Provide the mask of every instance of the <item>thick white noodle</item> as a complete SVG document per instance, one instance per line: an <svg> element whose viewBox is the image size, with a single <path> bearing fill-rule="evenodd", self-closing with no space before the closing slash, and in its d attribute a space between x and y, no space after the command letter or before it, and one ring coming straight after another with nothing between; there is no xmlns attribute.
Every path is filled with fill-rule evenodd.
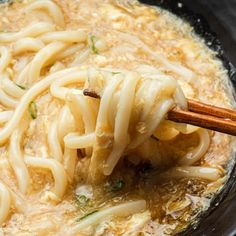
<svg viewBox="0 0 236 236"><path fill-rule="evenodd" d="M115 166L118 162L129 141L129 137L128 130L130 118L133 106L135 92L137 81L138 83L138 77L139 75L131 73L130 72L124 80L121 90L120 98L119 102L117 106L117 112L115 120L114 138L114 142L112 151L103 167L103 171L104 175L110 175Z"/></svg>
<svg viewBox="0 0 236 236"><path fill-rule="evenodd" d="M65 69L65 65L64 64L60 62L56 62L55 64L51 66L49 73L51 74L61 70Z"/></svg>
<svg viewBox="0 0 236 236"><path fill-rule="evenodd" d="M80 75L79 73L77 77L69 77L61 78L57 80L51 85L50 90L51 94L55 97L64 100L65 100L67 95L69 98L71 93L73 96L73 91L78 94L82 94L84 93L80 90L75 90L77 89L72 90L63 86L74 83L80 84L81 82L82 84L86 81L87 77L87 72L85 71L80 71ZM69 93L70 91L70 95Z"/></svg>
<svg viewBox="0 0 236 236"><path fill-rule="evenodd" d="M8 75L7 74L3 74L2 77L2 87L5 93L6 93L11 96L15 98L19 98L22 97L25 92L25 90L21 88L11 80L10 80Z"/></svg>
<svg viewBox="0 0 236 236"><path fill-rule="evenodd" d="M51 156L55 159L60 162L62 162L63 158L63 152L58 135L58 131L57 126L58 123L57 120L56 120L51 123L51 124L48 131L48 143L50 151L50 156Z"/></svg>
<svg viewBox="0 0 236 236"><path fill-rule="evenodd" d="M72 31L66 30L68 31L64 31L50 32L45 34L40 37L41 40L45 43L52 43L50 42L60 41L66 43L80 43L86 41L87 37L87 35L86 31L82 30Z"/></svg>
<svg viewBox="0 0 236 236"><path fill-rule="evenodd" d="M79 233L88 227L96 224L108 217L123 217L131 215L137 213L139 213L146 210L146 201L144 200L136 200L138 201L134 201L123 203L119 205L114 206L99 210L98 212L94 213L90 216L86 217L85 219L80 221L77 225L71 227L70 231L67 233L72 234Z"/></svg>
<svg viewBox="0 0 236 236"><path fill-rule="evenodd" d="M30 82L37 81L40 75L40 72L44 65L50 60L51 60L56 57L58 53L62 51L67 45L63 43L59 42L54 42L47 45L47 46L43 48L36 54L34 58L31 62L29 68L28 76Z"/></svg>
<svg viewBox="0 0 236 236"><path fill-rule="evenodd" d="M27 155L25 155L24 159L26 164L33 167L38 168L43 168L48 169L51 171L55 182L54 187L52 191L56 194L59 199L63 199L62 198L66 190L67 184L67 176L65 171L63 165L56 160L54 159L50 159L42 157L35 157Z"/></svg>
<svg viewBox="0 0 236 236"><path fill-rule="evenodd" d="M12 58L12 56L9 49L7 47L1 46L0 47L0 74L4 72L5 68L6 69L10 62Z"/></svg>
<svg viewBox="0 0 236 236"><path fill-rule="evenodd" d="M9 213L11 204L11 196L9 191L5 185L0 182L0 225L2 225L6 219Z"/></svg>
<svg viewBox="0 0 236 236"><path fill-rule="evenodd" d="M152 105L153 99L148 100L146 96L151 94L151 92L147 94L147 92L146 92L149 88L153 88L153 86L148 86L153 82L149 81L144 81L146 82L139 83L139 85L137 88L135 95L135 99L136 109L133 109L131 118L131 122L135 124L136 122L140 120L140 116L143 116L143 109L146 109L146 111L150 109L151 109ZM137 115L137 111L139 112L138 117ZM110 109L112 109L112 106L110 106ZM115 118L111 119L110 118L111 121ZM114 111L113 111L114 113L116 112ZM144 105L145 103L145 107Z"/></svg>
<svg viewBox="0 0 236 236"><path fill-rule="evenodd" d="M77 151L78 150L74 149L65 148L64 153L63 159L64 163L64 167L66 172L68 176L68 180L69 182L73 182L74 175L75 169L78 159L77 155Z"/></svg>
<svg viewBox="0 0 236 236"><path fill-rule="evenodd" d="M27 52L36 52L40 50L44 47L45 47L44 43L40 40L35 38L27 37L26 38L22 38L17 41L13 44L13 52L15 55L20 54Z"/></svg>
<svg viewBox="0 0 236 236"><path fill-rule="evenodd" d="M18 103L19 102L8 95L3 91L0 89L0 103L5 106L9 108L15 108L17 105Z"/></svg>
<svg viewBox="0 0 236 236"><path fill-rule="evenodd" d="M59 60L61 60L65 58L69 57L73 55L76 55L78 52L80 55L81 48L82 50L85 46L85 44L81 43L79 44L73 44L64 50L60 53L58 54L56 59Z"/></svg>
<svg viewBox="0 0 236 236"><path fill-rule="evenodd" d="M87 77L87 71L81 70L80 73L78 73L77 77L68 77L60 78L53 83L50 88L51 93L53 96L63 100L65 100L67 95L70 90L70 89L63 86L74 83L78 83L76 84L82 83L82 84L86 81ZM78 93L82 94L82 91L78 91L77 89Z"/></svg>
<svg viewBox="0 0 236 236"><path fill-rule="evenodd" d="M5 188L8 190L11 196L11 204L14 205L15 209L20 212L26 212L28 207L28 205L26 201L24 199L23 195L19 192L16 194L8 185L4 183ZM0 167L3 168L8 168L10 167L10 163L9 163L8 159L3 159L1 160L0 161ZM0 202L2 201L0 196ZM1 216L1 212L0 214Z"/></svg>
<svg viewBox="0 0 236 236"><path fill-rule="evenodd" d="M7 78L6 77L5 71L8 65L9 65L12 58L12 56L9 49L6 47L0 46L0 83L1 89L0 87L0 103L5 106L11 108L15 108L17 105L17 101L12 98L12 97L5 93L5 91L1 88L5 85L2 83L6 82L3 80ZM0 35L1 37L1 33Z"/></svg>
<svg viewBox="0 0 236 236"><path fill-rule="evenodd" d="M171 99L167 99L163 101L158 103L155 108L155 109L149 117L145 122L145 126L146 128L145 133L139 133L131 142L128 148L131 149L133 149L137 147L142 143L149 137L153 134L160 123L164 118L165 114L170 110L173 104L173 100Z"/></svg>
<svg viewBox="0 0 236 236"><path fill-rule="evenodd" d="M21 99L17 107L16 108L12 117L6 125L0 131L0 144L3 144L9 137L20 121L28 107L31 101L32 101L40 94L45 90L57 79L63 77L73 79L77 78L81 76L81 73L79 68L73 67L75 68L71 68L60 71L46 77L44 80L40 81L34 85L28 90L26 92Z"/></svg>
<svg viewBox="0 0 236 236"><path fill-rule="evenodd" d="M28 73L31 63L28 63L21 71L21 72L18 76L16 80L17 84L22 85L26 85L28 82Z"/></svg>
<svg viewBox="0 0 236 236"><path fill-rule="evenodd" d="M173 179L186 177L187 178L200 178L205 179L211 181L215 181L219 179L222 175L221 171L219 169L210 167L209 167L190 166L186 167L176 167L172 168L165 172L159 175L161 176L158 177L165 178L173 178Z"/></svg>
<svg viewBox="0 0 236 236"><path fill-rule="evenodd" d="M139 104L142 108L140 112L140 116L139 119L141 122L147 119L147 118L150 114L156 99L156 96L154 95L158 94L161 89L161 83L158 83L158 81L152 80L150 81L144 81L140 87L136 94L135 100L136 104ZM147 92L148 90L148 94Z"/></svg>
<svg viewBox="0 0 236 236"><path fill-rule="evenodd" d="M94 145L95 141L95 134L93 133L82 135L81 135L77 133L70 133L64 137L65 146L68 148L75 149L79 149L91 147Z"/></svg>
<svg viewBox="0 0 236 236"><path fill-rule="evenodd" d="M187 110L188 107L187 103L187 99L186 99L182 90L178 84L177 85L176 92L174 97L177 104L177 106L178 104L180 108L184 110Z"/></svg>
<svg viewBox="0 0 236 236"><path fill-rule="evenodd" d="M63 148L64 146L64 138L68 133L73 132L74 132L76 128L75 123L75 121L70 111L68 106L65 105L61 110L58 119L58 127L57 125L58 133L58 138L60 143Z"/></svg>
<svg viewBox="0 0 236 236"><path fill-rule="evenodd" d="M111 99L110 104L108 108L108 120L110 127L111 125L111 130L114 130L115 124L115 118L116 118L118 102L120 97L120 91L118 91L120 90L116 91L113 95ZM132 119L132 115L131 113L131 117Z"/></svg>
<svg viewBox="0 0 236 236"><path fill-rule="evenodd" d="M208 131L203 129L200 129L195 132L198 134L199 138L199 142L198 146L191 151L190 151L183 157L178 161L178 164L182 166L188 166L193 164L197 161L205 154L209 147L210 143L210 139Z"/></svg>
<svg viewBox="0 0 236 236"><path fill-rule="evenodd" d="M22 194L18 193L17 194L7 186L9 191L11 195L11 199L12 203L17 211L18 211L23 213L27 211L29 206L27 202L21 195Z"/></svg>
<svg viewBox="0 0 236 236"><path fill-rule="evenodd" d="M29 190L30 182L30 178L28 170L24 162L23 157L22 143L23 135L28 126L27 123L28 123L27 118L20 126L20 127L13 132L10 139L9 152L9 158L11 166L13 169L16 176L16 177L20 191L24 194L26 194Z"/></svg>
<svg viewBox="0 0 236 236"><path fill-rule="evenodd" d="M26 13L27 12L35 10L43 10L47 11L47 12L53 19L57 26L64 27L65 25L64 17L62 12L60 8L52 1L48 0L41 0L39 1L35 1L29 5L29 6L25 8Z"/></svg>
<svg viewBox="0 0 236 236"><path fill-rule="evenodd" d="M0 33L0 43L8 43L15 42L20 39L26 37L36 37L44 33L53 31L55 30L55 26L49 23L44 22L40 22L38 23L34 23L29 26L25 28L21 31L17 32L4 33Z"/></svg>
<svg viewBox="0 0 236 236"><path fill-rule="evenodd" d="M85 134L87 134L92 132L95 130L96 122L96 116L95 118L92 110L90 105L89 107L88 98L83 95L79 94L78 95L71 93L73 94L71 94L75 101L81 112L82 117L85 129Z"/></svg>
<svg viewBox="0 0 236 236"><path fill-rule="evenodd" d="M101 99L97 120L95 133L96 135L96 141L94 147L93 153L91 159L89 170L89 178L93 180L94 182L97 178L98 180L97 172L99 172L99 168L98 167L104 162L104 158L106 158L106 156L104 157L103 149L105 148L98 144L100 138L101 139L105 139L109 138L110 134L105 132L107 131L103 129L105 125L106 127L109 123L108 122L108 113L109 115L108 109L110 105L112 96L119 85L121 81L117 78L115 79L110 81L104 91Z"/></svg>
<svg viewBox="0 0 236 236"><path fill-rule="evenodd" d="M86 61L88 59L91 52L91 50L89 49L83 49L85 50L81 51L81 53L77 56L75 58L71 63L70 65L73 66L79 65Z"/></svg>
<svg viewBox="0 0 236 236"><path fill-rule="evenodd" d="M89 102L88 98L83 95L79 94L77 95L72 92L72 93L69 94L70 98L72 101L77 107L78 108L77 111L81 113L81 116L84 128L84 131L85 136L83 135L82 137L81 135L82 140L80 139L82 142L86 139L83 138L87 135L85 134L89 134L93 132L94 132L96 124L96 117L95 117L91 107L88 102ZM86 148L86 154L89 156L91 156L92 150L91 148ZM78 138L80 138L81 137L79 135ZM77 143L79 142L78 140ZM91 143L90 141L89 144Z"/></svg>
<svg viewBox="0 0 236 236"><path fill-rule="evenodd" d="M78 134L83 134L84 132L84 125L80 109L77 105L75 99L71 98L71 90L70 92L68 91L69 92L66 97L66 103L69 108L74 120L76 128L76 132L80 133ZM78 91L81 93L82 93L82 91Z"/></svg>
<svg viewBox="0 0 236 236"><path fill-rule="evenodd" d="M14 113L14 111L8 110L10 111L6 111L0 112L0 124L2 124L10 120L10 119Z"/></svg>

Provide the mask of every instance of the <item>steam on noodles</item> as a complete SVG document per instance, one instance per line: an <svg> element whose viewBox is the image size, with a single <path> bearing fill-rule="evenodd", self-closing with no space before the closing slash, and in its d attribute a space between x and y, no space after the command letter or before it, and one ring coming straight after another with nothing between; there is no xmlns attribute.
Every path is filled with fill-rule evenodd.
<svg viewBox="0 0 236 236"><path fill-rule="evenodd" d="M223 166L225 162L210 161L210 155L217 153L218 143L230 145L229 137L218 134L214 137L207 130L184 124L178 124L166 120L166 113L175 106L187 110L186 97L200 98L201 90L195 91L200 85L195 83L199 80L198 68L189 65L186 60L202 65L203 71L206 62L215 67L219 73L221 67L208 49L202 49L204 45L188 34L180 36L175 32L179 25L171 26L165 35L166 45L154 25L162 24L168 29L169 22L173 22L174 17L159 9L149 8L136 2L132 4L127 1L79 1L56 1L45 0L14 4L0 8L0 16L7 28L0 33L0 140L1 146L0 203L0 222L5 233L34 233L34 229L43 234L70 232L70 235L102 235L105 231L117 236L124 220L129 219L125 225L125 232L141 232L155 222L162 223L156 214L156 219L150 217L153 206L151 202L156 198L150 191L150 198L142 194L137 189L144 189L142 177L136 181L141 187L134 187L132 196L132 179L135 180L134 172L144 165L149 164L154 172L153 180L145 186L158 186L155 181L178 181L182 179L202 181L207 189L208 181L217 183L224 175ZM188 42L184 48L185 52L178 52L174 55L169 54L167 43L174 51L172 40L176 39L176 47L182 43L182 36ZM117 200L111 193L121 191L126 187L127 194ZM150 41L139 34L144 23ZM21 223L20 216L27 223L27 230L18 227ZM150 39L154 36L160 40L156 49ZM190 53L195 50L202 53L197 59ZM79 210L73 204L73 195L78 199ZM12 23L11 15L15 13L19 22ZM223 100L215 97L216 101L225 101L223 105L228 106L226 94ZM218 92L223 94L223 88L217 88L215 94L212 92L210 98ZM117 223L113 226L105 221L109 219ZM207 79L210 69L203 74ZM31 228L31 219L37 226ZM188 30L189 26L178 19ZM89 16L94 11L94 20ZM46 214L45 218L39 219L42 214ZM52 218L59 213L59 219ZM102 5L96 9L97 2ZM96 20L100 22L96 27ZM102 195L105 199L101 203ZM91 205L93 209L89 211Z"/></svg>

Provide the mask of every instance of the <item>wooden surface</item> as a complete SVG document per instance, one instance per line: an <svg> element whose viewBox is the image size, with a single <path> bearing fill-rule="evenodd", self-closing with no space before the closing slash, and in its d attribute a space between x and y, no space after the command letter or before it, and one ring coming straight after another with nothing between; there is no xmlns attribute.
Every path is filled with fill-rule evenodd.
<svg viewBox="0 0 236 236"><path fill-rule="evenodd" d="M229 109L221 108L214 106L201 103L189 99L188 102L188 110L193 112L197 112L197 113L209 115L217 117L219 117L236 121L236 111L233 111Z"/></svg>
<svg viewBox="0 0 236 236"><path fill-rule="evenodd" d="M172 110L168 112L168 119L177 122L189 124L216 131L236 136L236 112L232 110L218 107L206 104L201 103L193 100L188 100L188 111L184 111L179 109L172 109Z"/></svg>

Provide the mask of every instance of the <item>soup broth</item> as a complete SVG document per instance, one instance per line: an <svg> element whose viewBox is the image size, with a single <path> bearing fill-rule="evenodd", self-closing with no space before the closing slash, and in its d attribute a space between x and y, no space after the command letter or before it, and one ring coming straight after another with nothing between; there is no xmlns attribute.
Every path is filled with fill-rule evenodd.
<svg viewBox="0 0 236 236"><path fill-rule="evenodd" d="M98 118L106 88L102 75L122 81L122 73L128 76L143 74L146 80L158 77L170 81L170 85L176 81L183 91L185 97L206 103L228 108L234 108L233 97L227 74L216 54L206 46L205 42L194 33L194 29L186 22L162 8L147 6L136 1L120 0L52 0L33 1L25 0L1 4L0 11L0 74L1 78L0 99L0 169L0 219L2 235L133 235L173 235L185 229L189 224L198 220L198 215L209 208L211 200L219 193L228 177L233 149L234 138L228 135L162 120L154 132L134 148L128 148L138 133L139 141L145 136L148 129L139 119L141 108L131 112L128 130L129 138L115 165L111 168L104 166L111 139L97 134ZM109 129L114 130L119 105L108 109ZM117 100L133 91L122 93L122 86L117 84L117 90L108 100L117 105ZM148 85L144 85L140 98L154 93ZM98 98L83 97L84 88L92 90ZM86 144L78 149L76 138L83 136ZM103 145L103 157L95 161L96 152ZM187 162L195 155L199 155L198 160ZM131 97L126 100L127 105L133 101ZM147 117L153 115L151 111L147 112ZM137 84L136 93L140 82L135 80ZM77 108L84 109L84 114ZM144 99L143 104L149 101ZM82 80L87 76L88 80Z"/></svg>

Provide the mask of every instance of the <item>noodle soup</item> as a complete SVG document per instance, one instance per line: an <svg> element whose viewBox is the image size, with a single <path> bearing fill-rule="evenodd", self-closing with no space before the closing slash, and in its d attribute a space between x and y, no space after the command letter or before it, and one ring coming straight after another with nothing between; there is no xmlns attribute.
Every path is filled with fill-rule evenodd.
<svg viewBox="0 0 236 236"><path fill-rule="evenodd" d="M187 98L227 108L233 108L233 98L226 71L216 56L194 32L192 26L165 10L144 5L136 1L67 0L51 0L31 1L25 0L2 4L0 8L0 77L1 81L0 96L0 140L1 146L0 171L0 218L2 235L173 235L185 229L189 224L197 221L200 213L208 209L212 200L220 191L227 180L233 150L234 140L231 136L189 125L176 123L166 119L166 113L175 106L187 110Z"/></svg>

